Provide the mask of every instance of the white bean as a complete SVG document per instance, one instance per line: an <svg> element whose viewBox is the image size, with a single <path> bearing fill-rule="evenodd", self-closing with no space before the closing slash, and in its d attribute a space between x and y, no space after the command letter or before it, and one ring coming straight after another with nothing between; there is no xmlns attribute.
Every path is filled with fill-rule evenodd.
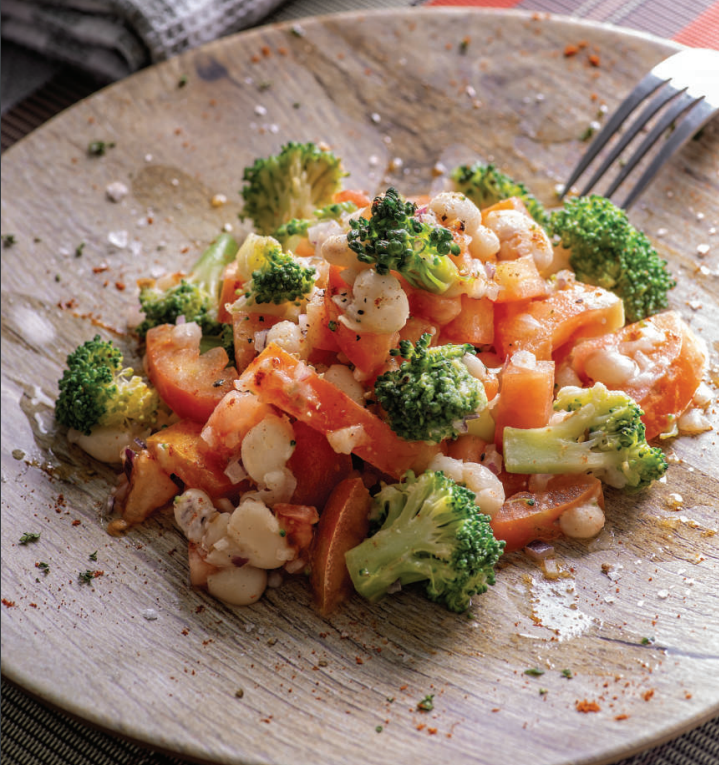
<svg viewBox="0 0 719 765"><path fill-rule="evenodd" d="M335 234L327 238L321 245L321 253L323 258L331 264L346 267L356 266L358 262L356 253L349 248L348 242L346 234Z"/></svg>
<svg viewBox="0 0 719 765"><path fill-rule="evenodd" d="M294 450L294 432L288 420L274 415L268 415L248 431L241 445L241 457L244 468L253 480L259 484L264 483L266 474L273 471L282 470Z"/></svg>
<svg viewBox="0 0 719 765"><path fill-rule="evenodd" d="M278 520L264 503L254 498L244 498L230 518L227 529L228 535L251 565L266 569L278 568L296 557L296 552L288 543L286 537L281 534Z"/></svg>
<svg viewBox="0 0 719 765"><path fill-rule="evenodd" d="M296 354L300 354L303 343L303 337L299 325L290 321L281 321L269 329L266 340L267 344L273 342L289 353Z"/></svg>
<svg viewBox="0 0 719 765"><path fill-rule="evenodd" d="M605 518L603 510L595 500L566 510L559 518L559 524L562 531L567 537L582 539L587 539L595 536L604 528Z"/></svg>
<svg viewBox="0 0 719 765"><path fill-rule="evenodd" d="M259 600L267 586L267 571L247 564L240 567L226 567L207 576L207 586L210 594L228 604L240 606L249 605Z"/></svg>
<svg viewBox="0 0 719 765"><path fill-rule="evenodd" d="M554 259L554 251L550 240L544 229L529 216L517 210L496 210L489 213L486 217L485 224L498 236L500 243L499 260L513 260L527 255L531 255L537 267L540 271L548 267Z"/></svg>
<svg viewBox="0 0 719 765"><path fill-rule="evenodd" d="M476 379L483 381L487 379L487 369L483 362L474 354L470 353L466 353L462 358L462 362L467 368L471 375Z"/></svg>
<svg viewBox="0 0 719 765"><path fill-rule="evenodd" d="M359 404L364 406L365 402L363 386L356 380L352 372L347 366L340 364L336 364L329 367L322 376Z"/></svg>
<svg viewBox="0 0 719 765"><path fill-rule="evenodd" d="M399 281L392 274L380 275L373 268L361 272L354 281L352 293L352 300L345 308L345 312L339 320L352 330L386 334L398 331L405 325L409 315L409 301Z"/></svg>

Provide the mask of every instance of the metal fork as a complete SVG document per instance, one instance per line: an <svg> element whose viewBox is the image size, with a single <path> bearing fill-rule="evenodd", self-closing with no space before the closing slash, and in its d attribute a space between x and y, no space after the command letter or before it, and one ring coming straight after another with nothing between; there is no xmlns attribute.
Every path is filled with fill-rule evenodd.
<svg viewBox="0 0 719 765"><path fill-rule="evenodd" d="M628 118L646 99L651 98L639 115L617 141L581 192L582 196L587 195L641 129L666 106L665 111L661 114L635 151L621 169L603 196L611 197L649 150L669 128L674 128L661 149L652 160L621 205L625 209L629 209L666 161L706 124L719 109L719 51L708 49L686 49L669 57L658 64L642 79L620 105L594 139L569 178L561 194L562 198Z"/></svg>

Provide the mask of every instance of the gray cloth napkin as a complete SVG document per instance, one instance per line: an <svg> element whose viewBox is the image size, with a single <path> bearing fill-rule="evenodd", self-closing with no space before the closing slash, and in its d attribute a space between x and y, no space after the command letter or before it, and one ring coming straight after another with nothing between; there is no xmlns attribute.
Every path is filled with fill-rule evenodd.
<svg viewBox="0 0 719 765"><path fill-rule="evenodd" d="M284 1L278 0L2 0L2 37L35 50L50 58L77 66L91 73L100 80L111 81L119 79L148 64L164 60L185 50L256 24Z"/></svg>

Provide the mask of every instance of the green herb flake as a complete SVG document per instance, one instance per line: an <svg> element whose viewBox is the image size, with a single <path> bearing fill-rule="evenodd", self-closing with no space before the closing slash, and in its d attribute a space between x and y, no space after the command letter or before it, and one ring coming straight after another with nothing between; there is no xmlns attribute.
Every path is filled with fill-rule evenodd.
<svg viewBox="0 0 719 765"><path fill-rule="evenodd" d="M381 733L383 731L383 727L382 725L378 725L374 728L377 733Z"/></svg>
<svg viewBox="0 0 719 765"><path fill-rule="evenodd" d="M188 78L187 75L182 75L179 79L177 85L178 88L182 88L186 86L188 82Z"/></svg>
<svg viewBox="0 0 719 765"><path fill-rule="evenodd" d="M545 695L548 693L548 689L544 688L539 688L539 695Z"/></svg>
<svg viewBox="0 0 719 765"><path fill-rule="evenodd" d="M534 677L538 677L544 674L545 671L537 667L532 667L534 668L529 668L524 671L524 674Z"/></svg>
<svg viewBox="0 0 719 765"><path fill-rule="evenodd" d="M306 33L302 26L296 24L291 27L290 31L293 36L300 38L304 37Z"/></svg>
<svg viewBox="0 0 719 765"><path fill-rule="evenodd" d="M89 555L89 559L93 561L97 561L97 551L95 551Z"/></svg>
<svg viewBox="0 0 719 765"><path fill-rule="evenodd" d="M261 92L263 92L270 89L273 85L272 81L267 80L263 81L262 81L257 84L257 89Z"/></svg>
<svg viewBox="0 0 719 765"><path fill-rule="evenodd" d="M335 332L337 328L337 323L332 320L328 322L328 327L330 331Z"/></svg>
<svg viewBox="0 0 719 765"><path fill-rule="evenodd" d="M434 709L434 705L433 701L434 697L434 694L430 694L425 696L422 700L417 703L417 710L424 712L429 712Z"/></svg>
<svg viewBox="0 0 719 765"><path fill-rule="evenodd" d="M572 670L568 669L564 669L560 672L562 676L568 679L572 679L573 678L573 674Z"/></svg>
<svg viewBox="0 0 719 765"><path fill-rule="evenodd" d="M91 570L87 570L78 574L78 581L80 585L86 584L92 586L93 584L93 580L95 577L95 572Z"/></svg>
<svg viewBox="0 0 719 765"><path fill-rule="evenodd" d="M293 447L297 446L296 445L296 440L291 440L290 442L290 446Z"/></svg>
<svg viewBox="0 0 719 765"><path fill-rule="evenodd" d="M240 688L236 690L234 695L235 695L236 698L243 698L244 696L244 690L241 688Z"/></svg>
<svg viewBox="0 0 719 765"><path fill-rule="evenodd" d="M96 140L89 143L87 151L90 156L103 156L106 152L106 150L114 147L116 143L112 142L107 142L100 140Z"/></svg>
<svg viewBox="0 0 719 765"><path fill-rule="evenodd" d="M458 46L459 54L464 55L467 53L470 41L470 37L464 37L460 42Z"/></svg>
<svg viewBox="0 0 719 765"><path fill-rule="evenodd" d="M82 242L76 247L75 252L75 257L81 257L83 253L83 251L85 247L85 242Z"/></svg>
<svg viewBox="0 0 719 765"><path fill-rule="evenodd" d="M41 561L35 563L35 567L39 569L44 575L48 574L50 570L50 567L48 563Z"/></svg>
<svg viewBox="0 0 719 765"><path fill-rule="evenodd" d="M286 531L285 529L281 529L279 530L279 534L281 537L285 537L286 535Z"/></svg>
<svg viewBox="0 0 719 765"><path fill-rule="evenodd" d="M295 102L291 105L294 109L298 109L301 107L301 103L299 102Z"/></svg>
<svg viewBox="0 0 719 765"><path fill-rule="evenodd" d="M588 125L580 136L580 140L587 142L594 134L595 130L593 126Z"/></svg>
<svg viewBox="0 0 719 765"><path fill-rule="evenodd" d="M19 544L26 545L32 542L36 542L40 537L40 532L26 532L22 534L19 540Z"/></svg>
<svg viewBox="0 0 719 765"><path fill-rule="evenodd" d="M3 234L0 238L2 243L2 247L10 247L16 244L17 240L15 235L11 233L9 234Z"/></svg>
<svg viewBox="0 0 719 765"><path fill-rule="evenodd" d="M641 641L640 641L642 645L650 645L654 644L656 638L652 637L642 637Z"/></svg>

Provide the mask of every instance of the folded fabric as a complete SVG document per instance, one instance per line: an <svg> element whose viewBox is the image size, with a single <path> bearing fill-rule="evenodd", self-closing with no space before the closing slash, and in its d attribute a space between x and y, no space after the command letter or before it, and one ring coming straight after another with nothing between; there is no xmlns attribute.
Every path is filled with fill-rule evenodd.
<svg viewBox="0 0 719 765"><path fill-rule="evenodd" d="M281 4L284 0L43 0L2 0L2 37L35 50L49 57L83 68L101 80L110 81L122 78L145 65L166 59L187 49L256 24Z"/></svg>

